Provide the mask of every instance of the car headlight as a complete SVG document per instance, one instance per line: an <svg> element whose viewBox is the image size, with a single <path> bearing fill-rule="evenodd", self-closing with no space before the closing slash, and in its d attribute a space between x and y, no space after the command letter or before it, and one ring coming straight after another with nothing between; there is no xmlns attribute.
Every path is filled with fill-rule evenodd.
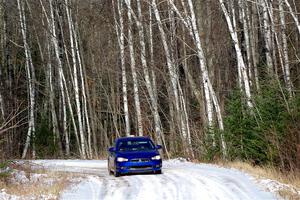
<svg viewBox="0 0 300 200"><path fill-rule="evenodd" d="M117 157L117 161L120 162L125 162L129 160L126 158L121 157Z"/></svg>
<svg viewBox="0 0 300 200"><path fill-rule="evenodd" d="M157 155L151 158L153 160L160 160L161 158L161 156L159 155Z"/></svg>

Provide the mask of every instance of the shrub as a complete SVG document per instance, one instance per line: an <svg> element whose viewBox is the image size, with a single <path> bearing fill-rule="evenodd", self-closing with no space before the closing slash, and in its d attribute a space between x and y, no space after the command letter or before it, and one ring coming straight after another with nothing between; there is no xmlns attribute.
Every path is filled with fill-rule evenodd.
<svg viewBox="0 0 300 200"><path fill-rule="evenodd" d="M246 102L243 95L239 90L235 90L231 93L226 106L224 121L225 130L224 133L228 149L228 158L231 159L249 160L257 164L262 164L275 165L282 168L289 169L295 168L297 165L297 146L299 143L299 136L298 136L300 117L300 98L295 97L287 100L286 92L279 87L277 83L273 83L272 81L268 81L265 85L262 85L261 92L253 97L253 101L255 109L250 110L245 103Z"/></svg>

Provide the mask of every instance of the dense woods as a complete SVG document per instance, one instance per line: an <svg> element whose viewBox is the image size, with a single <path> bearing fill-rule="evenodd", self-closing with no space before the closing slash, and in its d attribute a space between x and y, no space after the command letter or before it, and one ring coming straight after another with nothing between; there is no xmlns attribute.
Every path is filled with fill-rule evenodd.
<svg viewBox="0 0 300 200"><path fill-rule="evenodd" d="M163 146L163 152L166 157L181 156L203 160L225 159L232 160L248 160L256 164L269 164L287 170L300 170L300 21L300 2L295 0L123 0L0 0L0 149L1 159L22 158L51 158L64 157L89 159L104 156L108 148L116 137L132 135L150 136Z"/></svg>

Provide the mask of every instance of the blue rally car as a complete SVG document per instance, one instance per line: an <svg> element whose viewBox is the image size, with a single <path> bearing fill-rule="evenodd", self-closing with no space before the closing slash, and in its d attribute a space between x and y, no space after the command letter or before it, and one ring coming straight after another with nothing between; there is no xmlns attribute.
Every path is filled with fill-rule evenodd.
<svg viewBox="0 0 300 200"><path fill-rule="evenodd" d="M155 145L151 139L147 137L122 137L117 139L116 140L114 146L109 148L108 165L108 169L109 173L117 177L122 174L135 173L151 172L161 174L162 160L158 150L162 148L161 145Z"/></svg>

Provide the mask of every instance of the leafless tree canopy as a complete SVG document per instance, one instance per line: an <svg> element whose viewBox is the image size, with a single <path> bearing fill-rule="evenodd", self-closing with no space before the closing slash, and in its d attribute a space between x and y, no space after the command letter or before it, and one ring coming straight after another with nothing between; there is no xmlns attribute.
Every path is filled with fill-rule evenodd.
<svg viewBox="0 0 300 200"><path fill-rule="evenodd" d="M238 111L244 120L247 116L255 121L257 127L262 127L264 113L258 99L274 97L263 95L272 88L279 94L285 112L292 116L290 120L298 120L297 108L292 107L299 97L300 75L300 2L295 0L151 0L46 0L0 0L0 131L0 151L2 158L70 157L93 158L103 156L116 137L132 135L149 136L164 146L163 150L166 156L181 156L203 159L210 155L214 158L235 158L235 148L243 149L243 139L253 137L246 130L241 128L240 135L234 135L230 121L235 113L231 106L233 93L239 93L239 101L243 106ZM272 126L261 131L264 136L262 140L270 142L283 167L289 154L297 156L297 148L300 144L299 127L289 127L290 121L285 121L284 126L291 129L282 131L293 144L289 152L282 152L280 143L282 136L276 131L272 134Z"/></svg>

